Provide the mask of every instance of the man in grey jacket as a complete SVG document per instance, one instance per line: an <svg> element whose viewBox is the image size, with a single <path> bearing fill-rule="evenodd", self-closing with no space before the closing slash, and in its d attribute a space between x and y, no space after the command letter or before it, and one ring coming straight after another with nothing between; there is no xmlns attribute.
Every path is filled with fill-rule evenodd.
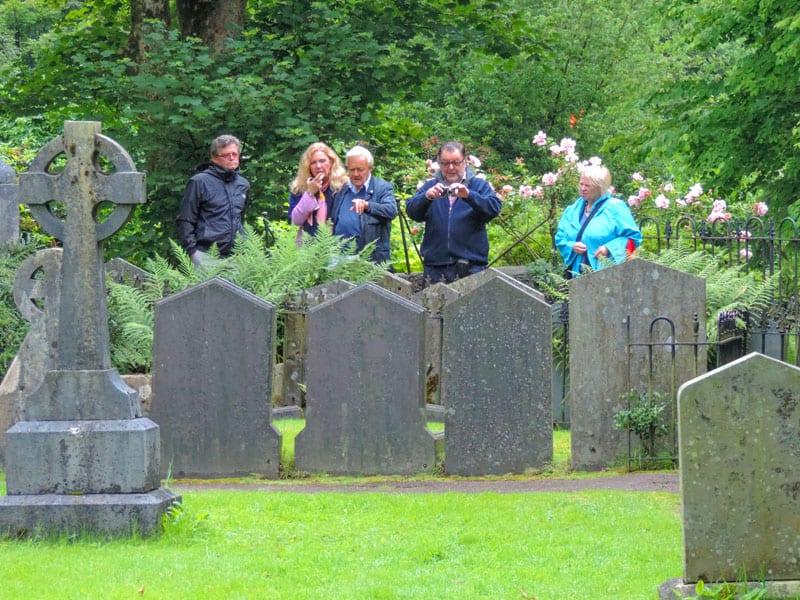
<svg viewBox="0 0 800 600"><path fill-rule="evenodd" d="M243 213L248 203L250 184L239 172L240 141L232 135L222 135L213 140L210 149L210 162L199 166L195 175L191 177L185 189L177 221L179 241L196 266L202 265L209 248L216 243L220 257L228 257L232 252L236 236L243 232Z"/></svg>
<svg viewBox="0 0 800 600"><path fill-rule="evenodd" d="M333 230L336 235L345 238L353 238L356 242L356 250L359 251L370 242L376 241L375 249L369 259L376 263L388 263L391 258L390 241L391 221L397 214L397 202L390 183L371 174L374 162L372 154L363 146L355 146L345 154L349 181L335 196L332 209Z"/></svg>

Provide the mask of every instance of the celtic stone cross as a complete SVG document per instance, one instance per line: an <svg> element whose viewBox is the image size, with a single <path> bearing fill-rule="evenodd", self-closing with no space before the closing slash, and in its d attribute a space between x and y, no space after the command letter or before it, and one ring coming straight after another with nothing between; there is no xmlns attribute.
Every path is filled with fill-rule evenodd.
<svg viewBox="0 0 800 600"><path fill-rule="evenodd" d="M43 229L61 241L63 249L58 338L55 371L48 374L43 391L46 402L32 403L29 418L50 419L99 419L129 418L139 414L130 390L122 382L118 373L111 368L102 241L122 227L129 217L134 206L145 201L145 175L136 171L132 159L120 145L100 133L100 122L65 122L63 135L54 138L38 152L28 171L19 176L19 196L29 207ZM58 160L64 154L65 162L61 171L57 172ZM105 173L101 165L110 167Z"/></svg>
<svg viewBox="0 0 800 600"><path fill-rule="evenodd" d="M61 277L56 290L39 287L30 277L40 266L37 262L19 270L19 302L35 315L35 300L44 294L45 307L57 303L58 319L54 364L34 393L27 397L24 418L10 427L5 435L6 459L6 496L0 498L0 535L20 536L30 532L93 532L116 535L136 531L145 536L159 530L166 510L181 497L160 487L160 431L158 425L142 415L136 391L126 385L110 361L102 241L123 226L134 205L145 201L144 174L135 172L133 162L123 148L100 133L100 122L65 122L63 135L52 140L40 150L27 172L19 176L19 199L26 203L43 228L62 242Z"/></svg>

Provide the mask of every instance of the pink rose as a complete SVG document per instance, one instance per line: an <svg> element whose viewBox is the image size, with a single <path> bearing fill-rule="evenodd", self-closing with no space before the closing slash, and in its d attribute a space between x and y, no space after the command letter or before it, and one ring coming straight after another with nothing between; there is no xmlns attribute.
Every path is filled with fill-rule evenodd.
<svg viewBox="0 0 800 600"><path fill-rule="evenodd" d="M528 185L523 185L522 187L521 185L518 191L520 196L525 199L530 199L533 193L533 189Z"/></svg>
<svg viewBox="0 0 800 600"><path fill-rule="evenodd" d="M551 186L556 183L558 179L558 174L551 172L547 172L542 177L542 184L545 186Z"/></svg>

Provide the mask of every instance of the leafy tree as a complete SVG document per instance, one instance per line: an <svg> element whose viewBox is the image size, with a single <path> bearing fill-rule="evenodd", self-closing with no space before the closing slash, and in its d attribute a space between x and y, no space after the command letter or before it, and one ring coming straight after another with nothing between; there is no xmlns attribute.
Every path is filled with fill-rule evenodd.
<svg viewBox="0 0 800 600"><path fill-rule="evenodd" d="M144 36L151 31L152 24L148 21L154 20L162 22L165 26L169 27L171 21L169 0L130 0L130 15L129 54L136 61L140 61L148 49L144 41Z"/></svg>
<svg viewBox="0 0 800 600"><path fill-rule="evenodd" d="M198 37L202 42L218 51L224 49L226 39L236 36L244 27L247 0L175 0L176 10L181 31L184 38L191 37Z"/></svg>
<svg viewBox="0 0 800 600"><path fill-rule="evenodd" d="M719 190L734 194L749 201L769 200L771 208L787 207L793 203L794 215L800 214L795 182L800 174L800 156L796 150L800 141L800 97L799 92L800 48L796 43L800 17L800 1L748 0L732 3L721 0L697 0L693 2L673 1L668 14L682 26L664 50L670 53L670 78L654 98L653 106L664 118L659 131L650 131L658 144L683 157L699 177L712 182Z"/></svg>

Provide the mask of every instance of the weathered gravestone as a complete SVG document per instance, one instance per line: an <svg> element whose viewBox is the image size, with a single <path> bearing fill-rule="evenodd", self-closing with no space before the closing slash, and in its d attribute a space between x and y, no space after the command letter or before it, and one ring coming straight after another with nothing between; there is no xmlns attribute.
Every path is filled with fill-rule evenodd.
<svg viewBox="0 0 800 600"><path fill-rule="evenodd" d="M413 284L406 279L396 274L386 271L385 270L374 282L375 284L404 298L409 299L413 296Z"/></svg>
<svg viewBox="0 0 800 600"><path fill-rule="evenodd" d="M61 259L62 251L59 247L41 250L24 260L17 270L13 293L16 304L20 312L30 323L28 331L0 386L0 464L5 464L5 431L24 417L27 400L43 383L45 374L56 367L56 351L58 335L58 314L60 303L61 271Z"/></svg>
<svg viewBox="0 0 800 600"><path fill-rule="evenodd" d="M106 273L110 276L112 280L118 283L124 283L133 287L141 288L151 275L147 271L117 256L106 263Z"/></svg>
<svg viewBox="0 0 800 600"><path fill-rule="evenodd" d="M353 283L343 280L336 280L305 289L293 295L283 302L284 328L284 346L281 378L282 388L278 393L281 406L305 406L305 369L307 346L307 314L310 309L354 287ZM392 273L383 272L374 283L405 298L411 297L411 283Z"/></svg>
<svg viewBox="0 0 800 600"><path fill-rule="evenodd" d="M426 427L423 411L424 310L417 305L371 283L366 283L312 309L308 315L307 393L306 425L295 440L295 468L300 471L348 475L411 474L431 470L435 457L435 440Z"/></svg>
<svg viewBox="0 0 800 600"><path fill-rule="evenodd" d="M684 555L683 579L667 582L661 592L661 598L674 598L673 588L683 593L693 591L695 582L741 582L743 577L757 583L767 580L772 582L767 597L797 597L800 592L800 369L760 354L753 353L684 384L679 391L680 474L682 499Z"/></svg>
<svg viewBox="0 0 800 600"><path fill-rule="evenodd" d="M441 405L442 334L442 310L447 303L452 301L459 297L459 293L444 283L438 283L427 287L412 296L412 300L426 309L425 332L425 404Z"/></svg>
<svg viewBox="0 0 800 600"><path fill-rule="evenodd" d="M155 306L154 347L151 414L162 426L162 472L171 471L173 476L210 478L245 475L255 473L276 479L279 473L281 434L271 423L271 376L274 357L275 327L275 310L272 304L223 279L216 277L158 301Z"/></svg>
<svg viewBox="0 0 800 600"><path fill-rule="evenodd" d="M676 346L671 342L690 342L694 340L695 314L699 319L699 342L705 342L705 283L704 279L646 261L636 259L588 274L569 281L570 408L572 467L581 470L596 470L611 465L627 452L628 432L614 429L614 415L627 406L630 391L657 390L668 400L681 383L705 371L705 350L700 346L696 373L694 347ZM647 346L632 346L629 369L627 357L628 336L626 321L630 316L630 342L635 343L669 344L652 346L652 366ZM651 323L662 316L674 321L674 331L660 320L651 331Z"/></svg>
<svg viewBox="0 0 800 600"><path fill-rule="evenodd" d="M19 239L19 199L18 186L15 182L16 176L15 170L0 159L0 245L17 243Z"/></svg>
<svg viewBox="0 0 800 600"><path fill-rule="evenodd" d="M137 394L124 383L110 362L102 241L123 226L135 205L145 201L144 175L136 171L132 161L121 145L100 134L100 122L65 122L63 135L53 139L40 150L27 172L20 175L20 196L45 230L63 243L56 365L25 406L25 417L6 432L7 496L0 499L0 532L13 535L39 530L47 532L84 530L104 534L126 534L135 529L144 536L159 530L163 513L180 497L159 487L159 427L150 419L141 417ZM51 164L63 153L67 161L61 173L50 172ZM98 205L107 203L114 206L104 221L98 222ZM60 201L66 214L64 222L51 211L53 202ZM100 171L98 156L105 156L114 170L109 173Z"/></svg>
<svg viewBox="0 0 800 600"><path fill-rule="evenodd" d="M305 406L304 388L306 379L305 369L307 348L307 314L310 309L353 288L353 284L344 280L336 280L305 289L293 295L283 303L284 311L284 340L282 405L287 406Z"/></svg>
<svg viewBox="0 0 800 600"><path fill-rule="evenodd" d="M552 460L553 448L551 393L551 308L543 300L541 294L497 270L487 270L449 285L462 295L443 307L442 372L442 401L445 408L445 469L446 473L472 476L494 474L520 473L529 468L541 467Z"/></svg>

